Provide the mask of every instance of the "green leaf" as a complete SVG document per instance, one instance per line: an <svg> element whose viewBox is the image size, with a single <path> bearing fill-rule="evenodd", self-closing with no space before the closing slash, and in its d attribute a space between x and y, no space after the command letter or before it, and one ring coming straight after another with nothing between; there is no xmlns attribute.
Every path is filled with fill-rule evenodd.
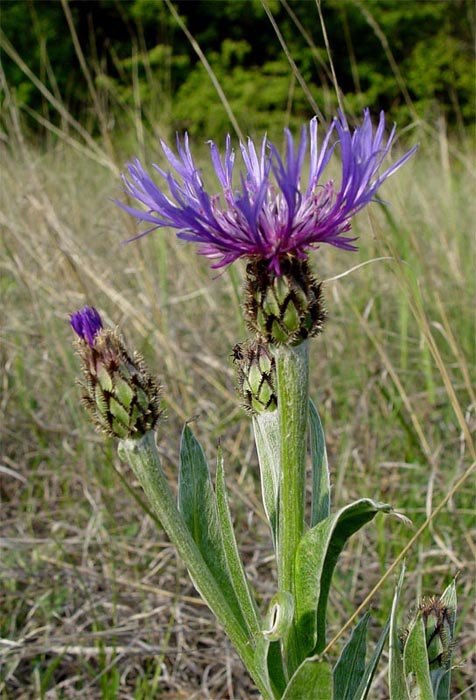
<svg viewBox="0 0 476 700"><path fill-rule="evenodd" d="M245 621L231 581L218 514L217 503L205 454L189 427L185 425L182 434L180 449L179 484L178 493L178 508L203 558L218 584L244 631L248 632L247 625Z"/></svg>
<svg viewBox="0 0 476 700"><path fill-rule="evenodd" d="M451 670L443 668L430 669L430 676L433 692L434 700L450 700L450 686Z"/></svg>
<svg viewBox="0 0 476 700"><path fill-rule="evenodd" d="M312 470L312 486L311 519L310 524L311 528L330 515L330 479L324 433L321 421L317 410L311 399L309 402L309 417L310 439Z"/></svg>
<svg viewBox="0 0 476 700"><path fill-rule="evenodd" d="M150 502L152 508L186 566L194 584L224 629L226 633L237 650L265 700L275 700L275 695L271 694L255 662L254 640L250 636L239 612L233 590L226 577L224 583L219 576L223 571L220 554L222 550L218 549L217 557L219 566L218 575L216 563L204 546L207 542L199 528L198 545L192 533L197 533L193 527L195 516L188 501L200 496L199 487L197 494L188 494L187 489L193 492L192 483L186 483L187 474L187 470L197 471L197 477L202 476L207 485L205 497L212 503L208 508L213 514L213 492L210 492L206 462L199 446L187 428L183 434L181 459L182 481L182 505L187 504L185 511L187 521L178 509L167 479L163 471L156 445L154 431L149 431L141 438L120 440L118 448L121 458L128 461ZM215 537L209 537L210 543L215 547Z"/></svg>
<svg viewBox="0 0 476 700"><path fill-rule="evenodd" d="M294 604L292 597L287 593L277 593L270 602L262 630L257 640L255 655L256 666L267 681L270 688L276 691L280 698L286 686L281 651L281 640L287 637L288 632L293 620Z"/></svg>
<svg viewBox="0 0 476 700"><path fill-rule="evenodd" d="M284 675L280 650L280 642L272 642L261 633L256 640L254 661L257 669L265 683L270 694L274 696L281 697L283 691L286 683ZM279 672L276 672L270 664L271 648L275 652L277 648L278 656L278 666ZM276 656L274 653L273 661L276 661Z"/></svg>
<svg viewBox="0 0 476 700"><path fill-rule="evenodd" d="M447 587L443 593L440 598L440 602L447 607L451 609L450 630L451 639L454 640L455 632L457 609L456 578Z"/></svg>
<svg viewBox="0 0 476 700"><path fill-rule="evenodd" d="M298 643L302 654L317 653L325 648L325 626L327 602L332 576L338 557L350 536L356 532L379 512L390 512L391 508L388 504L380 503L367 499L362 499L343 508L337 513L327 518L303 535L299 544L296 559L295 582Z"/></svg>
<svg viewBox="0 0 476 700"><path fill-rule="evenodd" d="M329 662L323 659L315 658L308 658L298 668L291 679L282 697L282 700L333 700L333 687L332 670ZM337 696L335 696L335 700L342 700Z"/></svg>
<svg viewBox="0 0 476 700"><path fill-rule="evenodd" d="M392 606L390 621L389 660L389 688L390 700L410 700L409 692L407 686L404 673L403 661L400 646L399 632L397 618L399 600L404 580L405 570L405 566L403 565L395 591Z"/></svg>
<svg viewBox="0 0 476 700"><path fill-rule="evenodd" d="M278 411L260 413L253 417L253 426L260 471L262 494L264 509L270 525L274 544L276 548L279 485L280 475L280 445L279 416Z"/></svg>
<svg viewBox="0 0 476 700"><path fill-rule="evenodd" d="M424 626L420 611L412 624L404 647L403 658L404 673L411 700L434 700L434 696L431 682Z"/></svg>
<svg viewBox="0 0 476 700"><path fill-rule="evenodd" d="M333 670L334 690L334 696L342 700L353 700L358 687L365 673L366 649L366 644L367 630L370 614L367 612L362 618L354 629L350 638L346 644Z"/></svg>
<svg viewBox="0 0 476 700"><path fill-rule="evenodd" d="M264 628L262 631L263 636L271 641L276 641L287 637L289 631L293 621L294 611L294 602L292 596L286 592L278 592L271 600L265 622Z"/></svg>
<svg viewBox="0 0 476 700"><path fill-rule="evenodd" d="M216 478L216 494L218 515L226 560L232 584L242 612L247 623L250 634L254 636L260 632L260 622L256 602L240 557L234 531L227 496L223 458L221 448L218 455Z"/></svg>
<svg viewBox="0 0 476 700"><path fill-rule="evenodd" d="M270 680L271 687L277 696L277 697L281 698L286 686L287 680L285 676L282 651L282 645L280 641L268 642L269 645L267 655L268 676Z"/></svg>
<svg viewBox="0 0 476 700"><path fill-rule="evenodd" d="M352 699L353 700L366 700L369 692L374 675L390 629L390 615L377 643L371 658L365 670L365 672L357 689Z"/></svg>

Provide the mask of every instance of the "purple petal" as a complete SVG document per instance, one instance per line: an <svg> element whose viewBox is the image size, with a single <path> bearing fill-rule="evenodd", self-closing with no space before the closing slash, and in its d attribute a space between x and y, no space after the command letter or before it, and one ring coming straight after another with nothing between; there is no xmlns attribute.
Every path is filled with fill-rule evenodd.
<svg viewBox="0 0 476 700"><path fill-rule="evenodd" d="M94 345L95 338L103 326L102 321L98 312L94 307L85 306L83 309L70 315L70 323L73 329L80 338L88 343L92 348Z"/></svg>
<svg viewBox="0 0 476 700"><path fill-rule="evenodd" d="M391 148L395 133L394 127L385 142L385 116L381 111L377 126L373 128L370 111L365 109L361 126L351 130L344 115L340 113L327 130L319 146L316 117L309 124L309 171L307 187L302 187L302 170L308 146L307 129L303 127L297 147L290 132L285 130L286 152L284 160L265 135L258 149L252 139L240 146L244 167L235 190L232 182L235 158L229 135L226 140L223 159L214 141L210 141L210 158L221 191L209 192L205 189L200 172L193 159L187 133L181 142L177 135L176 154L162 141L163 152L171 168L169 172L154 166L161 179L160 186L151 178L137 159L128 165L128 175L123 177L125 192L143 206L145 210L117 202L122 208L149 225L148 232L155 228L172 227L179 238L199 244L199 253L213 260L213 268L227 265L240 258L259 257L267 261L271 269L280 274L280 260L288 254L302 258L321 243L327 243L346 250L355 250L355 237L346 235L351 229L352 217L374 199L380 185L410 158L416 149L411 149L386 170L379 172ZM335 187L333 181L322 178L336 147L341 159L340 187Z"/></svg>

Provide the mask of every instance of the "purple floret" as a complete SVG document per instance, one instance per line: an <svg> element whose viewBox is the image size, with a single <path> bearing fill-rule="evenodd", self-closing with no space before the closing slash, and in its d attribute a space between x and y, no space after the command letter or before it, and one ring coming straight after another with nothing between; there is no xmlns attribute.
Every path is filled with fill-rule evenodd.
<svg viewBox="0 0 476 700"><path fill-rule="evenodd" d="M215 261L212 267L221 267L241 258L258 258L266 260L275 274L280 275L280 260L289 255L304 259L311 249L324 242L348 250L356 250L355 237L348 236L353 216L372 200L381 184L411 157L416 147L407 152L391 166L378 174L394 140L395 126L384 143L385 115L381 112L377 129L373 128L369 110L365 110L363 124L351 133L343 113L335 119L319 145L317 119L312 119L309 125L309 170L306 189L301 184L303 165L308 149L308 130L303 126L297 149L290 131L286 130L286 154L283 160L273 144L264 137L258 150L251 139L240 147L246 173L240 173L240 187L232 184L235 154L230 145L230 136L226 137L225 153L222 159L215 142L209 141L211 160L222 191L211 195L206 191L199 171L190 152L188 134L184 136L183 145L177 135L177 156L161 141L164 154L175 173L166 172L157 165L152 166L164 181L158 186L137 159L128 165L128 176L123 175L125 192L145 206L146 211L117 202L122 208L150 225L139 237L157 228L168 227L175 229L179 238L199 244L199 253ZM336 146L341 150L341 181L338 191L332 180L320 181Z"/></svg>
<svg viewBox="0 0 476 700"><path fill-rule="evenodd" d="M85 306L83 309L70 315L70 323L73 329L80 338L88 343L92 348L94 345L95 338L99 331L103 328L102 321L98 312L94 307Z"/></svg>

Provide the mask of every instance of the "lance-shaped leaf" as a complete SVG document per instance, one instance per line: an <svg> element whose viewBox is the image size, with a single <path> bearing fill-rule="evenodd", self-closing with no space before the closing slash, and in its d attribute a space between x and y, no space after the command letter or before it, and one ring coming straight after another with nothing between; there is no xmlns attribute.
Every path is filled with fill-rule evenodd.
<svg viewBox="0 0 476 700"><path fill-rule="evenodd" d="M434 700L434 696L431 682L424 626L420 611L411 625L405 644L403 654L403 665L406 682L411 700Z"/></svg>
<svg viewBox="0 0 476 700"><path fill-rule="evenodd" d="M311 517L310 524L311 528L330 515L330 479L326 448L325 437L321 421L317 410L311 399L309 405L309 417L310 439L312 470L312 486Z"/></svg>
<svg viewBox="0 0 476 700"><path fill-rule="evenodd" d="M185 425L182 434L180 449L180 456L178 502L178 507L190 532L206 563L235 614L244 631L249 632L245 621L232 583L227 561L220 523L218 516L217 503L206 458L200 444L193 434L188 425Z"/></svg>
<svg viewBox="0 0 476 700"><path fill-rule="evenodd" d="M355 694L364 675L365 671L367 630L370 614L367 612L362 618L354 629L350 638L346 644L333 670L334 690L334 697L340 700L354 700Z"/></svg>
<svg viewBox="0 0 476 700"><path fill-rule="evenodd" d="M373 678L381 655L390 629L390 615L375 647L374 651L367 666L352 700L366 700L368 696Z"/></svg>
<svg viewBox="0 0 476 700"><path fill-rule="evenodd" d="M226 595L218 582L218 578L206 561L190 530L190 522L186 523L184 518L178 509L167 479L162 469L153 431L148 431L143 437L119 441L119 453L122 458L128 460L148 499L153 510L186 566L197 589L215 615L236 648L265 700L275 700L275 696L270 693L255 663L255 652L252 638L237 615L233 596ZM199 538L201 547L204 539Z"/></svg>
<svg viewBox="0 0 476 700"><path fill-rule="evenodd" d="M324 659L316 658L308 658L300 665L292 677L282 697L282 700L341 700L338 696L334 696L333 689L332 669L328 661Z"/></svg>
<svg viewBox="0 0 476 700"><path fill-rule="evenodd" d="M450 700L450 691L451 669L446 669L442 667L435 669L430 669L430 675L434 696L434 700Z"/></svg>
<svg viewBox="0 0 476 700"><path fill-rule="evenodd" d="M281 698L286 686L286 680L284 672L281 650L281 641L272 641L260 633L255 641L255 654L254 659L255 665L266 685L268 692L272 697Z"/></svg>
<svg viewBox="0 0 476 700"><path fill-rule="evenodd" d="M227 497L225 476L222 452L219 448L217 464L216 481L216 495L218 514L224 550L228 569L230 574L232 585L251 634L254 636L260 632L260 622L256 602L240 557L234 531Z"/></svg>
<svg viewBox="0 0 476 700"><path fill-rule="evenodd" d="M262 494L264 509L270 525L274 544L276 548L278 507L278 499L280 475L280 442L279 415L277 410L272 412L263 412L253 417L253 426L260 471Z"/></svg>
<svg viewBox="0 0 476 700"><path fill-rule="evenodd" d="M398 606L404 579L405 570L405 566L403 565L395 591L392 606L390 621L389 654L389 686L390 700L410 700L409 694L405 678L399 633L398 622Z"/></svg>
<svg viewBox="0 0 476 700"><path fill-rule="evenodd" d="M338 512L322 521L303 536L297 549L295 576L296 608L298 641L302 655L319 652L325 648L325 627L327 603L332 575L339 556L349 537L356 532L379 512L391 512L391 506L368 499L362 499L343 508Z"/></svg>

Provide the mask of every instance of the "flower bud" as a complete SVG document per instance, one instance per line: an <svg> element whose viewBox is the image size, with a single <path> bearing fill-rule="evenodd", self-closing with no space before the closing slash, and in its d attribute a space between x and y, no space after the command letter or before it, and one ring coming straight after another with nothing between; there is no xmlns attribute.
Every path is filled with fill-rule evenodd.
<svg viewBox="0 0 476 700"><path fill-rule="evenodd" d="M266 345L257 341L249 341L245 343L235 345L233 352L233 358L237 368L239 385L238 389L243 399L243 405L245 409L254 414L274 411L277 406L277 396L274 385L275 381L275 361Z"/></svg>
<svg viewBox="0 0 476 700"><path fill-rule="evenodd" d="M160 405L160 389L158 383L149 373L141 356L136 353L131 357L128 353L123 341L116 330L103 329L100 317L95 309L86 307L71 316L71 324L78 336L77 347L82 364L85 378L80 384L83 391L82 401L90 413L97 429L111 436L121 439L139 437L154 429L161 414Z"/></svg>
<svg viewBox="0 0 476 700"><path fill-rule="evenodd" d="M424 625L429 664L430 669L442 667L449 668L453 645L453 639L454 617L455 609L451 606L451 602L444 599L444 597L434 596L423 600L419 607Z"/></svg>
<svg viewBox="0 0 476 700"><path fill-rule="evenodd" d="M245 285L246 296L245 309L249 329L262 335L271 344L298 345L307 338L318 334L321 330L326 316L323 304L321 287L323 283L318 283L312 274L308 262L288 255L281 262L281 274L277 275L264 260L256 259L247 265L247 277Z"/></svg>
<svg viewBox="0 0 476 700"><path fill-rule="evenodd" d="M453 652L457 602L455 580L450 584L440 596L433 596L422 600L408 627L401 632L401 650L404 658L411 633L418 618L421 618L426 643L428 668L435 698L449 697L451 658Z"/></svg>

